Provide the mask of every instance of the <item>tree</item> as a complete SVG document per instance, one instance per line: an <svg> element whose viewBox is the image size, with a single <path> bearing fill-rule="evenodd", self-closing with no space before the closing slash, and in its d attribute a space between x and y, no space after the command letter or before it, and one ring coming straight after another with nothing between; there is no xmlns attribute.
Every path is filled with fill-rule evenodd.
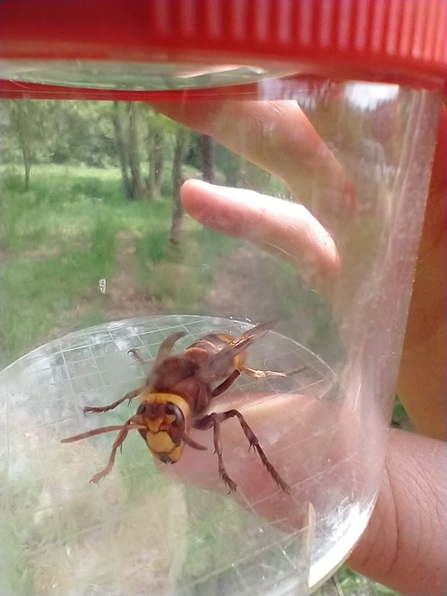
<svg viewBox="0 0 447 596"><path fill-rule="evenodd" d="M219 168L225 175L225 182L227 186L236 187L241 186L242 171L244 167L244 160L237 154L222 146L217 146L217 161Z"/></svg>
<svg viewBox="0 0 447 596"><path fill-rule="evenodd" d="M135 102L128 102L129 130L129 164L131 175L133 194L135 198L139 199L147 196L147 190L144 178L142 177L140 150L138 131L139 129L138 125L139 113L138 104Z"/></svg>
<svg viewBox="0 0 447 596"><path fill-rule="evenodd" d="M126 146L124 138L120 103L116 101L113 104L112 118L115 134L115 139L116 147L121 173L125 196L128 200L132 200L135 198L132 185L128 173L129 166Z"/></svg>
<svg viewBox="0 0 447 596"><path fill-rule="evenodd" d="M159 122L153 118L149 125L149 180L148 195L150 200L159 200L160 198L164 167L164 140L163 131Z"/></svg>
<svg viewBox="0 0 447 596"><path fill-rule="evenodd" d="M178 126L176 133L176 138L174 154L172 174L173 188L173 212L169 239L172 244L178 244L180 240L181 228L183 217L183 208L180 199L180 190L183 183L182 166L186 152L188 135L188 131L184 127Z"/></svg>
<svg viewBox="0 0 447 596"><path fill-rule="evenodd" d="M130 200L140 199L146 197L148 190L142 173L140 144L139 133L139 104L130 101L126 105L127 110L124 110L119 102L113 102L112 120L115 134L115 145L122 176L123 185L126 198Z"/></svg>
<svg viewBox="0 0 447 596"><path fill-rule="evenodd" d="M200 139L201 150L202 160L202 164L203 180L210 183L215 184L215 143L213 138L205 134L201 134Z"/></svg>
<svg viewBox="0 0 447 596"><path fill-rule="evenodd" d="M33 158L32 144L31 127L32 114L31 112L32 108L29 100L18 100L10 102L11 110L11 117L14 124L21 151L23 159L24 169L24 174L25 190L29 189L30 174Z"/></svg>

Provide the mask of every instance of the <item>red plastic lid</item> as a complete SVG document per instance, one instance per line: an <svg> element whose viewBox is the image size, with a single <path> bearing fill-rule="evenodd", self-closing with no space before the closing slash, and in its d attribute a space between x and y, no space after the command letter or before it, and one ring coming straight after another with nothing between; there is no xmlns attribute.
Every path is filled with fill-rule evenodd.
<svg viewBox="0 0 447 596"><path fill-rule="evenodd" d="M229 64L260 66L269 65L302 75L312 75L344 80L351 79L390 82L445 91L447 78L447 0L7 0L0 1L0 58L9 61L96 61L105 62ZM43 96L46 86L15 81L3 73L0 89L2 96ZM89 91L88 87L81 90L84 97L100 97L108 89ZM70 88L64 87L69 97Z"/></svg>

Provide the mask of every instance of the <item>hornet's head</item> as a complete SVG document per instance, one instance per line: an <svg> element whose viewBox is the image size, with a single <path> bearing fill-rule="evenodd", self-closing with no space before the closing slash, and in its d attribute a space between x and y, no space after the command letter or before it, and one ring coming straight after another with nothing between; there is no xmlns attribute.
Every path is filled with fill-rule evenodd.
<svg viewBox="0 0 447 596"><path fill-rule="evenodd" d="M188 437L191 425L191 409L187 400L177 394L161 393L149 393L144 398L137 412L142 418L147 429L139 431L155 458L165 463L176 463L182 455L185 443L197 449L206 449Z"/></svg>

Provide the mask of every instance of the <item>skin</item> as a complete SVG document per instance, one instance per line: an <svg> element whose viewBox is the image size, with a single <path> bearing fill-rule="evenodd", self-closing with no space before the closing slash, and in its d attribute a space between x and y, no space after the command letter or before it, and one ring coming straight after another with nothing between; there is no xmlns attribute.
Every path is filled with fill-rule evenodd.
<svg viewBox="0 0 447 596"><path fill-rule="evenodd" d="M447 178L447 112L445 104L442 108L427 207L417 262L415 279L398 380L398 392L418 433L390 430L382 485L375 508L365 531L347 561L352 568L404 594L447 594L446 506L447 500L446 364ZM345 263L350 259L361 232L351 221L356 208L354 190L343 170L295 103L287 102L212 102L199 104L165 104L156 106L167 115L190 127L205 133L283 180L301 205L287 205L248 191L216 187L197 181L187 181L182 188L181 200L188 213L198 221L221 232L249 240L268 251L295 264L312 286L332 299L339 321L343 321L343 296L334 293L334 281L343 279ZM173 474L210 487L202 472L214 464L205 459L212 456L212 450L199 453L186 449L184 458ZM320 195L323 199L316 204L306 204L306 196L299 196L302 180L314 166L322 169ZM274 521L294 513L267 504L260 513ZM259 406L257 416L272 419L271 403ZM320 415L303 397L302 410L306 416ZM243 491L254 496L260 489L258 483L248 482ZM264 122L270 123L273 132L266 137L262 134ZM351 272L356 267L352 260L348 262Z"/></svg>

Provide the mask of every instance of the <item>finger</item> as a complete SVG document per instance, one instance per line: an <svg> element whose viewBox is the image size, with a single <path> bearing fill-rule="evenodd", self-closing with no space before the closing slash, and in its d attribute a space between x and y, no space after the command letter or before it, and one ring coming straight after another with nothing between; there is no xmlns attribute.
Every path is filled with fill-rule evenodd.
<svg viewBox="0 0 447 596"><path fill-rule="evenodd" d="M253 191L214 186L200 181L190 180L183 185L181 193L182 203L190 215L199 222L217 231L252 242L261 248L294 264L303 274L309 284L314 287L327 283L336 278L340 265L339 257L335 243L327 232L304 206L279 199L262 195Z"/></svg>
<svg viewBox="0 0 447 596"><path fill-rule="evenodd" d="M335 216L352 215L356 205L354 187L344 170L295 101L209 101L210 102L171 103L155 104L156 108L166 115L194 129L211 136L217 141L248 160L283 180L297 199L304 204L319 218L323 225L329 225Z"/></svg>
<svg viewBox="0 0 447 596"><path fill-rule="evenodd" d="M278 487L256 454L248 449L248 442L236 419L229 420L221 425L223 456L227 473L238 486L238 490L231 496L242 505L250 507L284 531L300 530L307 522L308 505L310 501L319 516L328 506L327 497L321 487L321 478L327 478L328 486L343 484L359 471L353 472L352 466L358 467L351 455L356 446L353 442L358 437L353 416L343 416L340 408L305 392L301 394L255 394L227 396L219 408L225 410L235 407L240 411L259 439L259 443L275 469L290 488L290 494L283 491ZM207 451L199 452L185 448L181 460L173 466L159 465L160 471L179 481L224 494L229 492L218 475L217 459L213 452L212 431L193 431L192 436L208 447Z"/></svg>

